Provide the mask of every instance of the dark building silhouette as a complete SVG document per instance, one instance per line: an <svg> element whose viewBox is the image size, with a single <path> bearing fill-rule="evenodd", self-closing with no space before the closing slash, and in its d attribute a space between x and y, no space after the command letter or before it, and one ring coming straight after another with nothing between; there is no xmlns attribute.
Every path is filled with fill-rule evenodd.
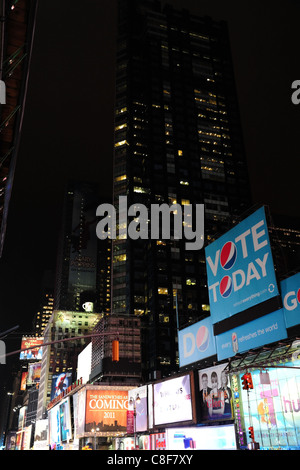
<svg viewBox="0 0 300 470"><path fill-rule="evenodd" d="M186 10L178 11L169 5L163 6L157 1L137 1L119 0L116 74L114 178L114 205L120 218L127 217L118 206L120 196L127 196L127 207L140 203L147 207L156 204L205 205L205 242L230 228L233 221L251 206L251 200L227 26L224 22L217 22L208 17L202 18L194 16ZM176 240L171 229L170 239L131 239L122 235L113 242L113 266L112 309L114 314L126 314L142 317L142 366L145 380L154 379L178 368L177 326L182 327L209 315L209 311L204 250L186 250L184 239ZM123 223L119 222L118 229L124 229Z"/></svg>
<svg viewBox="0 0 300 470"><path fill-rule="evenodd" d="M20 141L25 107L32 49L38 0L28 0L10 1L0 0L0 14L1 18L0 27L0 231L0 257L2 255L6 232L8 214Z"/></svg>
<svg viewBox="0 0 300 470"><path fill-rule="evenodd" d="M69 182L66 189L63 210L62 223L59 240L54 297L54 308L73 311L84 311L83 305L88 302L93 303L92 312L110 312L110 281L111 249L109 240L99 241L96 235L96 208L100 202L97 184L78 182Z"/></svg>

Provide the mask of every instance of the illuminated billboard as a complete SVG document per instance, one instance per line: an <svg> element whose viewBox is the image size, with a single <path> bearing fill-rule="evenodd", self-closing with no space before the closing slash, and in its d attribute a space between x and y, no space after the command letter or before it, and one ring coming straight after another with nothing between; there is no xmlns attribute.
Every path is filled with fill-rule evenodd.
<svg viewBox="0 0 300 470"><path fill-rule="evenodd" d="M299 450L300 444L300 360L288 363L281 363L277 369L276 367L263 370L252 370L251 373L254 387L247 395L247 391L241 390L240 402L243 404L243 411L242 415L244 419L245 429L252 425L254 429L255 441L259 443L261 449L295 449ZM249 402L251 416L249 416L248 398ZM242 374L238 378L240 384Z"/></svg>
<svg viewBox="0 0 300 470"><path fill-rule="evenodd" d="M300 324L300 272L280 282L282 299L286 326L288 328L295 326Z"/></svg>
<svg viewBox="0 0 300 470"><path fill-rule="evenodd" d="M40 382L41 370L41 362L36 362L34 363L30 363L28 367L28 374L27 381L27 385L31 385L36 384Z"/></svg>
<svg viewBox="0 0 300 470"><path fill-rule="evenodd" d="M253 349L287 338L287 334L284 317L283 309L280 309L272 313L268 314L216 336L217 352L218 359L219 361L233 356L238 353L242 353L247 351Z"/></svg>
<svg viewBox="0 0 300 470"><path fill-rule="evenodd" d="M276 279L264 207L262 207L241 222L222 236L205 248L210 308L213 323L219 322L240 312L279 295Z"/></svg>
<svg viewBox="0 0 300 470"><path fill-rule="evenodd" d="M170 428L166 430L167 450L189 450L193 449L200 450L236 450L237 447L235 433L235 426L232 424L229 425L197 427L179 428Z"/></svg>
<svg viewBox="0 0 300 470"><path fill-rule="evenodd" d="M180 422L194 421L194 410L191 390L193 387L192 381L193 377L190 373L186 375L177 377L176 378L168 379L153 385L153 400L154 420L155 426Z"/></svg>
<svg viewBox="0 0 300 470"><path fill-rule="evenodd" d="M40 420L36 420L35 427L34 446L34 450L49 450L48 435L48 419L44 419Z"/></svg>
<svg viewBox="0 0 300 470"><path fill-rule="evenodd" d="M126 432L127 428L128 390L108 389L87 389L86 392L85 427L85 432L92 432L92 429L98 429L100 434L107 433L107 435L112 435L115 433Z"/></svg>
<svg viewBox="0 0 300 470"><path fill-rule="evenodd" d="M213 332L212 321L210 317L178 331L179 358L179 365L182 367L205 358L216 355L216 351L215 338Z"/></svg>
<svg viewBox="0 0 300 470"><path fill-rule="evenodd" d="M41 360L42 358L42 349L41 345L43 344L44 338L40 337L23 337L22 340L21 345L20 360ZM26 349L28 348L33 348L31 349Z"/></svg>
<svg viewBox="0 0 300 470"><path fill-rule="evenodd" d="M48 411L49 433L49 442L51 449L53 449L57 447L60 443L60 418L59 405L56 405Z"/></svg>
<svg viewBox="0 0 300 470"><path fill-rule="evenodd" d="M92 342L90 342L83 350L79 355L78 353L77 368L77 379L81 379L82 377L82 383L87 383L89 380L89 376L91 372L92 358Z"/></svg>
<svg viewBox="0 0 300 470"><path fill-rule="evenodd" d="M134 414L134 404L135 402L136 411L135 432L142 432L147 431L148 427L148 418L147 395L147 386L144 386L131 390L128 393L129 403L128 408L128 412L129 416ZM132 398L132 402L130 401Z"/></svg>
<svg viewBox="0 0 300 470"><path fill-rule="evenodd" d="M232 395L229 383L229 379L226 370L226 364L223 364L198 371L199 377L199 392L201 415L201 422L208 422L224 420L232 418Z"/></svg>
<svg viewBox="0 0 300 470"><path fill-rule="evenodd" d="M61 442L68 442L72 437L71 415L70 403L70 399L66 397L66 399L62 401L59 405L59 410L60 430L60 434Z"/></svg>
<svg viewBox="0 0 300 470"><path fill-rule="evenodd" d="M72 373L70 372L63 372L65 373L54 374L52 377L52 384L50 401L57 397L67 389L72 383Z"/></svg>

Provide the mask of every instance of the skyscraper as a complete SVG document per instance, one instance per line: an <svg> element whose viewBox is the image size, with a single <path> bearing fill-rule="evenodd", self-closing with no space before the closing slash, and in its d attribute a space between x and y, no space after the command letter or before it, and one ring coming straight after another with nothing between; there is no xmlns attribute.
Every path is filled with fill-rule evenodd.
<svg viewBox="0 0 300 470"><path fill-rule="evenodd" d="M168 5L163 7L159 1L143 1L119 0L119 11L116 76L114 179L114 204L117 209L120 196L127 196L127 206L140 203L148 207L153 204L205 205L205 239L210 240L218 233L225 231L236 217L250 206L250 193L227 28L225 22L216 22L209 18L196 17L185 10L179 11ZM204 250L185 250L185 240L176 240L171 232L170 240L160 239L132 240L124 235L117 238L113 245L113 312L142 317L142 362L145 379L152 379L178 368L177 329L209 315ZM118 208L120 220L124 215Z"/></svg>
<svg viewBox="0 0 300 470"><path fill-rule="evenodd" d="M62 223L57 256L57 262L54 297L54 309L77 311L84 311L83 305L87 302L93 303L92 311L103 311L107 312L110 308L110 277L111 251L109 241L99 242L96 236L96 208L99 203L97 186L95 184L79 182L69 182L67 186L63 208Z"/></svg>

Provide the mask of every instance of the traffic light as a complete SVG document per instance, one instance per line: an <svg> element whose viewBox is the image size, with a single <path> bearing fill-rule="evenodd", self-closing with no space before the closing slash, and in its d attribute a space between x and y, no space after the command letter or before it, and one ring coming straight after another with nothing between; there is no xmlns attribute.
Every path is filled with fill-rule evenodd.
<svg viewBox="0 0 300 470"><path fill-rule="evenodd" d="M252 377L251 373L248 373L246 374L247 376L248 389L253 389L253 384Z"/></svg>
<svg viewBox="0 0 300 470"><path fill-rule="evenodd" d="M244 390L248 390L248 385L247 374L244 374L242 377L242 389Z"/></svg>
<svg viewBox="0 0 300 470"><path fill-rule="evenodd" d="M243 390L246 390L253 389L253 384L252 377L251 373L245 373L242 377L242 386Z"/></svg>
<svg viewBox="0 0 300 470"><path fill-rule="evenodd" d="M249 438L252 439L253 443L254 441L254 430L252 426L251 425L248 429Z"/></svg>
<svg viewBox="0 0 300 470"><path fill-rule="evenodd" d="M119 342L118 340L114 340L112 343L112 361L117 362L119 361Z"/></svg>

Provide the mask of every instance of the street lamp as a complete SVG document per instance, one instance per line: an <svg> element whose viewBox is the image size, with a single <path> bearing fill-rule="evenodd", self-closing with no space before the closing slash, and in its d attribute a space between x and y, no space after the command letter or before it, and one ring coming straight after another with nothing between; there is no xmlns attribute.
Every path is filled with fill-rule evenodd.
<svg viewBox="0 0 300 470"><path fill-rule="evenodd" d="M136 451L136 449L136 414L136 405L140 403L141 400L138 393L136 396L136 398L131 397L129 403L134 409L134 445Z"/></svg>
<svg viewBox="0 0 300 470"><path fill-rule="evenodd" d="M96 450L96 433L100 431L101 430L97 427L95 430L94 428L90 430L92 431L90 432L94 433L94 450Z"/></svg>

